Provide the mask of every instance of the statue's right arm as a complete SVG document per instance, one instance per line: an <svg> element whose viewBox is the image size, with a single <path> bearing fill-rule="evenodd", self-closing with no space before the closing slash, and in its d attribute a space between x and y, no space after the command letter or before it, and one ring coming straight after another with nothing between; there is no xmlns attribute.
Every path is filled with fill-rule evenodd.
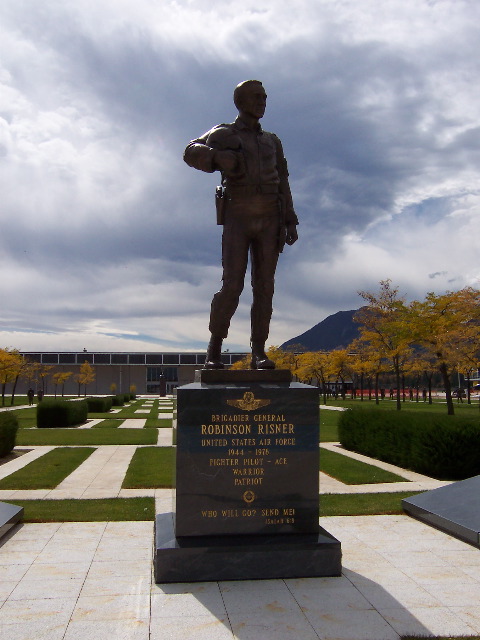
<svg viewBox="0 0 480 640"><path fill-rule="evenodd" d="M186 147L183 158L188 165L199 170L210 173L213 173L217 168L214 163L214 161L216 150L206 144L206 140L209 132L201 137L191 141Z"/></svg>

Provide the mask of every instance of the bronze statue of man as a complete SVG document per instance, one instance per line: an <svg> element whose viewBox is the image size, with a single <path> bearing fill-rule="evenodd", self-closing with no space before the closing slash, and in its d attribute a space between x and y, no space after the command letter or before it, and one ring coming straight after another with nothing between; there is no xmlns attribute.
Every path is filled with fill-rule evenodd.
<svg viewBox="0 0 480 640"><path fill-rule="evenodd" d="M276 365L265 355L265 343L268 337L274 289L274 278L278 257L285 243L292 245L298 238L296 227L298 220L293 207L286 162L280 139L274 134L263 130L259 122L265 112L267 96L261 81L248 80L235 87L234 101L239 113L234 123L219 125L189 143L184 154L184 160L190 166L209 173L220 170L222 179L222 187L217 189L217 212L219 224L223 224L222 248L223 280L222 288L213 296L209 327L211 338L208 346L205 369L222 369L221 351L223 339L227 337L231 319L237 307L243 288L249 253L251 261L251 278L253 293L251 312L251 340L252 356L251 365L253 369L273 369Z"/></svg>

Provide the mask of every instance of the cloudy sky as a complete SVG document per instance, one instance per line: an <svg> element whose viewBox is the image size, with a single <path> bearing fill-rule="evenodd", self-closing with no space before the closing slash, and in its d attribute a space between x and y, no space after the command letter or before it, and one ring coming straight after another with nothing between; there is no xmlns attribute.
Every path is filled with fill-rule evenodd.
<svg viewBox="0 0 480 640"><path fill-rule="evenodd" d="M0 346L29 350L178 351L205 348L211 296L220 286L220 229L215 223L212 197L219 177L191 169L181 160L185 144L216 124L234 120L233 87L248 77L262 80L269 95L263 127L280 135L289 163L291 185L300 225L298 242L280 257L269 344L278 344L307 330L334 312L361 307L358 290L378 291L379 280L391 278L408 300L480 283L480 165L480 2L474 0L186 0L2 0L0 7L0 301ZM247 285L225 346L232 351L248 348L250 291Z"/></svg>

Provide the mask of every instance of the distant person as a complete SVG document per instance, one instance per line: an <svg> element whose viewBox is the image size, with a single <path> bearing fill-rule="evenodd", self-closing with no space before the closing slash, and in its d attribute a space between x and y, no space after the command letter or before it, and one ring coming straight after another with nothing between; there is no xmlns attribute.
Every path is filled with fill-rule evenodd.
<svg viewBox="0 0 480 640"><path fill-rule="evenodd" d="M41 389L37 391L37 398L38 402L41 402L44 396L44 393Z"/></svg>
<svg viewBox="0 0 480 640"><path fill-rule="evenodd" d="M35 392L34 391L32 388L29 388L27 392L27 394L29 405L33 405L34 401Z"/></svg>

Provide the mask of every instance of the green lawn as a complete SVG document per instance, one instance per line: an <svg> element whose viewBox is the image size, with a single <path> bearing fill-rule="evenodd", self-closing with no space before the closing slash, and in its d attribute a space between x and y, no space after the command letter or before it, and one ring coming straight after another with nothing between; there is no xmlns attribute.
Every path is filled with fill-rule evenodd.
<svg viewBox="0 0 480 640"><path fill-rule="evenodd" d="M138 497L136 498L87 499L55 500L8 500L4 501L24 508L24 522L83 522L132 521L153 521L155 517L155 501L153 497Z"/></svg>
<svg viewBox="0 0 480 640"><path fill-rule="evenodd" d="M373 408L377 407L384 410L396 410L396 401L388 399L380 400L377 406L374 399L371 401L365 398L363 402L360 399L352 400L348 398L344 401L340 398L336 400L329 400L328 405L346 408L358 408L363 407ZM401 403L401 411L414 411L432 413L447 414L447 406L444 400L434 400L433 405L427 403L407 400ZM478 399L473 400L469 406L464 398L464 403L458 403L454 399L454 407L456 415L461 415L470 414L474 416L479 414L480 405Z"/></svg>
<svg viewBox="0 0 480 640"><path fill-rule="evenodd" d="M369 484L400 482L404 482L408 480L393 473L351 458L340 453L334 452L321 448L320 451L320 470L327 474L348 485Z"/></svg>
<svg viewBox="0 0 480 640"><path fill-rule="evenodd" d="M91 455L95 449L83 447L81 448L57 448L47 453L40 458L30 463L25 467L0 480L0 490L9 489L23 490L36 489L51 489L55 487L71 473Z"/></svg>
<svg viewBox="0 0 480 640"><path fill-rule="evenodd" d="M158 433L157 429L120 429L116 428L84 429L62 429L26 429L17 431L17 445L68 445L72 446L79 445L92 445L96 446L114 444L137 444L141 445L156 444L158 437Z"/></svg>
<svg viewBox="0 0 480 640"><path fill-rule="evenodd" d="M167 488L172 486L174 478L174 468L175 456L173 447L143 447L137 449L131 461L121 488Z"/></svg>
<svg viewBox="0 0 480 640"><path fill-rule="evenodd" d="M160 418L151 417L147 419L145 426L147 428L172 428L172 419L164 418L158 419Z"/></svg>
<svg viewBox="0 0 480 640"><path fill-rule="evenodd" d="M341 413L340 411L324 409L320 409L320 442L338 442L338 423Z"/></svg>
<svg viewBox="0 0 480 640"><path fill-rule="evenodd" d="M36 418L36 408L37 407L33 406L28 408L15 410L14 413L17 418L20 429L31 428L36 426L37 419Z"/></svg>
<svg viewBox="0 0 480 640"><path fill-rule="evenodd" d="M362 494L326 494L320 495L320 516L348 516L371 515L385 515L402 514L403 510L401 504L401 500L414 495L418 495L418 491L416 492L368 493Z"/></svg>
<svg viewBox="0 0 480 640"><path fill-rule="evenodd" d="M123 423L123 419L112 418L108 418L94 425L92 428L118 428Z"/></svg>

